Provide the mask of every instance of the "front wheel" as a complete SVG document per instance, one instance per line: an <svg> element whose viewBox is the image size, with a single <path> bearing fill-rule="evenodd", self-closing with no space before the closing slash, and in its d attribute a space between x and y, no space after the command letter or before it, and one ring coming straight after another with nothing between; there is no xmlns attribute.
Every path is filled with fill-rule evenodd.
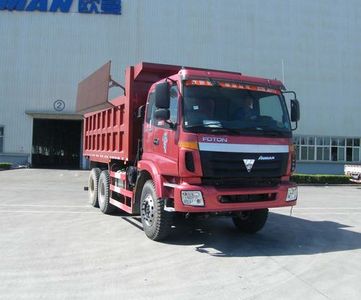
<svg viewBox="0 0 361 300"><path fill-rule="evenodd" d="M164 210L164 199L158 199L155 188L153 180L149 180L144 184L141 196L141 218L143 226L144 231L147 237L153 240L158 241L164 239L169 235L171 227L172 214Z"/></svg>
<svg viewBox="0 0 361 300"><path fill-rule="evenodd" d="M249 234L255 233L261 230L264 226L266 222L268 215L268 209L260 209L256 210L244 211L238 213L237 215L232 218L233 220L234 225L236 226L239 231L246 233L251 233Z"/></svg>

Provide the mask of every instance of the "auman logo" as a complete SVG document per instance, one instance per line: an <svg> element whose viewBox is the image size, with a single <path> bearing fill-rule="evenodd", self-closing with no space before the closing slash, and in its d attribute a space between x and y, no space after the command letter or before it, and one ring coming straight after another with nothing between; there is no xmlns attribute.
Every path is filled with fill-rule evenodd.
<svg viewBox="0 0 361 300"><path fill-rule="evenodd" d="M275 156L259 156L258 160L275 160Z"/></svg>
<svg viewBox="0 0 361 300"><path fill-rule="evenodd" d="M74 1L75 0L0 0L0 10L17 11L24 11L57 12L61 12L65 13L69 12ZM121 0L78 0L78 13L99 14L114 14L121 15Z"/></svg>

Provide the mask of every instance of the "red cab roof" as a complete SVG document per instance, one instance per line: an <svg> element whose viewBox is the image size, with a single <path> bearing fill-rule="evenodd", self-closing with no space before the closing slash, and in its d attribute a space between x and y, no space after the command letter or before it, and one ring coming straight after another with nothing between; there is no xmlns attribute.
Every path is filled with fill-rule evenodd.
<svg viewBox="0 0 361 300"><path fill-rule="evenodd" d="M162 79L179 73L182 79L208 79L206 78L219 79L229 81L234 81L266 87L280 89L286 89L281 81L275 79L271 79L249 76L240 73L228 71L207 69L189 67L185 67L174 65L159 64L153 63L142 62L134 66L134 79L137 81L144 81L155 82Z"/></svg>

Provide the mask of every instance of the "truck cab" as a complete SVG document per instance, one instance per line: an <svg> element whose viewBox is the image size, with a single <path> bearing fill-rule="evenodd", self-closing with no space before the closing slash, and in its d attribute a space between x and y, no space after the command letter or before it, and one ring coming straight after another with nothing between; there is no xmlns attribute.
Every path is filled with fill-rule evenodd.
<svg viewBox="0 0 361 300"><path fill-rule="evenodd" d="M253 207L271 207L293 205L295 200L295 185L290 182L290 176L295 166L291 123L285 99L282 93L283 86L280 81L246 77L236 73L203 71L183 68L178 74L156 83L151 87L148 97L143 130L143 150L142 161L149 161L167 181L162 183L173 189L174 207L176 211L209 212L225 208L230 211ZM293 119L297 122L299 113L297 100L293 100ZM289 188L294 198L287 199Z"/></svg>

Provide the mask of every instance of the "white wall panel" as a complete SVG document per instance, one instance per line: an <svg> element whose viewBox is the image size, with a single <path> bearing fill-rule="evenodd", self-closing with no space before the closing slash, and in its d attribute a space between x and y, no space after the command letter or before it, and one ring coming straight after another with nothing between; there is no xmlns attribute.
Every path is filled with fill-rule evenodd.
<svg viewBox="0 0 361 300"><path fill-rule="evenodd" d="M57 98L66 102L65 112L74 112L77 83L108 60L113 60L113 77L123 81L125 66L142 61L147 61L224 69L262 76L282 79L282 60L284 64L285 83L288 87L297 91L302 105L302 119L297 133L318 135L361 136L361 44L360 40L361 24L361 7L358 0L340 1L326 1L240 0L187 0L177 1L155 0L122 0L122 15L89 15L76 13L77 2L73 2L72 13L14 12L0 11L0 124L6 125L5 152L31 152L31 119L24 111L53 111L53 103Z"/></svg>

